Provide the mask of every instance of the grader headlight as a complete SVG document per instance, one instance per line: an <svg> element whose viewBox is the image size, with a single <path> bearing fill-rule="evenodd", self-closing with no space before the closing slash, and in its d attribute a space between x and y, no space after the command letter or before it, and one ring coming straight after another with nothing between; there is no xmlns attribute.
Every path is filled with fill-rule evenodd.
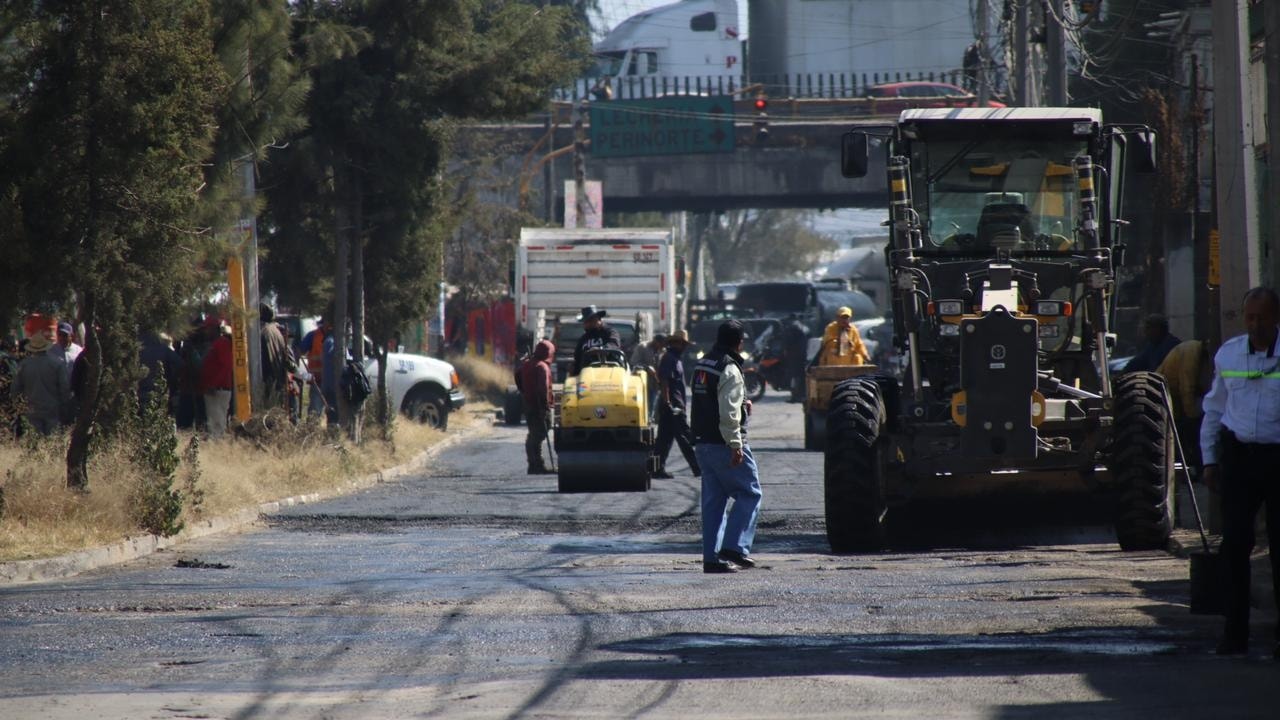
<svg viewBox="0 0 1280 720"><path fill-rule="evenodd" d="M962 301L956 300L943 300L936 302L937 314L943 316L955 316L962 315L964 310L964 305Z"/></svg>
<svg viewBox="0 0 1280 720"><path fill-rule="evenodd" d="M1035 314L1044 317L1069 316L1073 313L1073 306L1069 301L1057 300L1039 300L1035 306Z"/></svg>

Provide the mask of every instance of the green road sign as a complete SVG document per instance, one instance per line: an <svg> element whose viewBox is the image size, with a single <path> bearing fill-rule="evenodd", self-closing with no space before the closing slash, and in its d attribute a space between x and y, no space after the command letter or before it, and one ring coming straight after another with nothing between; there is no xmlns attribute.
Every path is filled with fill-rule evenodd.
<svg viewBox="0 0 1280 720"><path fill-rule="evenodd" d="M656 99L604 101L592 104L590 108L590 154L596 157L607 157L732 152L734 148L733 102L731 96L670 96Z"/></svg>

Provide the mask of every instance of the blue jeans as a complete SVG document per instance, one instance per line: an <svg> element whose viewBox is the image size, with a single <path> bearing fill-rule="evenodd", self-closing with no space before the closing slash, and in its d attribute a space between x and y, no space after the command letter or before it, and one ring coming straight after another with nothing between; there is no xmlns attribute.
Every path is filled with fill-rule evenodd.
<svg viewBox="0 0 1280 720"><path fill-rule="evenodd" d="M736 551L744 555L749 555L753 543L762 495L757 466L749 447L743 447L743 462L734 468L729 466L732 451L728 446L702 443L695 447L696 456L702 472L702 529L704 562L716 562L719 549ZM733 502L726 523L725 512L730 498Z"/></svg>

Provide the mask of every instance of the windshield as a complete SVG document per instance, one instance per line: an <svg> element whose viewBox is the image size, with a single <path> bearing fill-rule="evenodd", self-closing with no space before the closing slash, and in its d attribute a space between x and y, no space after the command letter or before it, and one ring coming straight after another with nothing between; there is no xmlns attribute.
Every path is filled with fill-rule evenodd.
<svg viewBox="0 0 1280 720"><path fill-rule="evenodd" d="M626 55L625 51L611 51L595 53L595 64L589 73L589 76L596 77L614 77L622 74L622 64Z"/></svg>
<svg viewBox="0 0 1280 720"><path fill-rule="evenodd" d="M960 252L1007 250L1076 250L1075 228L1078 211L1073 164L1074 157L1088 153L1085 140L1051 142L1041 139L995 138L942 140L912 145L913 182L919 211L925 224L926 240L935 248Z"/></svg>
<svg viewBox="0 0 1280 720"><path fill-rule="evenodd" d="M792 312L804 312L808 306L810 295L810 285L802 283L755 283L739 285L734 302L735 306L742 308L750 308L761 313L774 315Z"/></svg>
<svg viewBox="0 0 1280 720"><path fill-rule="evenodd" d="M558 354L572 354L578 341L584 333L585 329L582 323L575 321L571 322L562 322L557 325L554 338ZM630 323L615 321L607 325L619 333L623 349L628 350L634 347L639 340L637 327Z"/></svg>
<svg viewBox="0 0 1280 720"><path fill-rule="evenodd" d="M713 345L716 339L719 325L724 321L718 320L711 320L695 323L690 330L690 342L695 345L709 347Z"/></svg>

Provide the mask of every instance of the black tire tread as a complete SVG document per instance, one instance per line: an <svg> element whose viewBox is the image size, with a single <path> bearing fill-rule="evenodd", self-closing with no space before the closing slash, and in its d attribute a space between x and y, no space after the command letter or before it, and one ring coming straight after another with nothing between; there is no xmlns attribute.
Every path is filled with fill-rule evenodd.
<svg viewBox="0 0 1280 720"><path fill-rule="evenodd" d="M1114 386L1115 412L1112 449L1110 463L1119 492L1115 529L1123 551L1167 549L1172 527L1172 510L1168 501L1172 472L1172 424L1167 411L1165 397L1166 389L1162 379L1153 373L1135 372L1117 376Z"/></svg>
<svg viewBox="0 0 1280 720"><path fill-rule="evenodd" d="M404 400L403 409L404 413L416 421L415 406L419 403L431 403L436 405L440 416L440 423L438 430L447 432L450 410L448 399L444 393L432 386L424 386L420 385L410 391Z"/></svg>
<svg viewBox="0 0 1280 720"><path fill-rule="evenodd" d="M886 543L884 473L880 458L881 429L884 423L884 404L879 386L873 379L856 377L840 382L834 390L828 412L824 468L824 492L826 524L828 541L834 553L878 552L884 549Z"/></svg>

